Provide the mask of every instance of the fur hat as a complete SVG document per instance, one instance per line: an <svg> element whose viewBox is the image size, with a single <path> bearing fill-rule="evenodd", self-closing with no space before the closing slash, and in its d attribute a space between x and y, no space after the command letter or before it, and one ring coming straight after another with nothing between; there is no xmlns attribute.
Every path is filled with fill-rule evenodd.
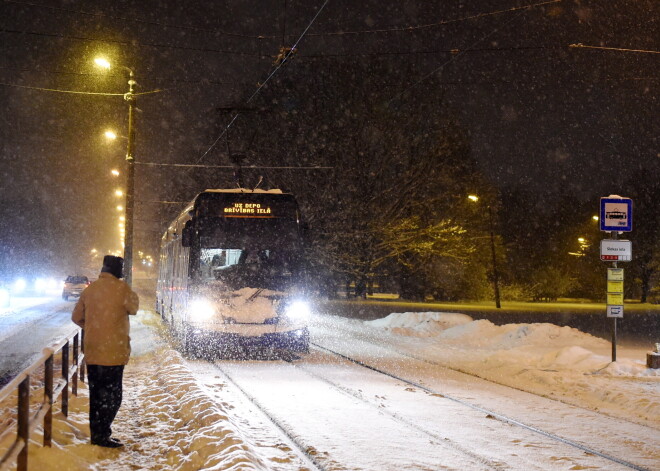
<svg viewBox="0 0 660 471"><path fill-rule="evenodd" d="M110 255L105 255L103 261L103 266L100 272L106 272L111 274L117 278L123 278L123 268L124 258Z"/></svg>

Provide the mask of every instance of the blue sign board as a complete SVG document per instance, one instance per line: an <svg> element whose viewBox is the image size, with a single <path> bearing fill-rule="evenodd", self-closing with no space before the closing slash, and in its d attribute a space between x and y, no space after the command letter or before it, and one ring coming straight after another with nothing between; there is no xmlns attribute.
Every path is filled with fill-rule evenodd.
<svg viewBox="0 0 660 471"><path fill-rule="evenodd" d="M600 199L600 231L609 231L628 232L632 231L632 199L626 198L605 197Z"/></svg>

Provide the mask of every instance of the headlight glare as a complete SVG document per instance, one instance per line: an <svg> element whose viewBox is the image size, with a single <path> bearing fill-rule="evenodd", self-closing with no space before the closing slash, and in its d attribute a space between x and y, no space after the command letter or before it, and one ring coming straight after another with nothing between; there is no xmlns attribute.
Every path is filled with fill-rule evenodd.
<svg viewBox="0 0 660 471"><path fill-rule="evenodd" d="M24 291L26 289L27 285L26 281L22 278L18 278L14 283L13 288L16 293L20 293Z"/></svg>
<svg viewBox="0 0 660 471"><path fill-rule="evenodd" d="M194 321L202 321L207 320L214 316L215 312L215 308L211 302L205 299L196 299L191 301L188 308L189 318Z"/></svg>
<svg viewBox="0 0 660 471"><path fill-rule="evenodd" d="M292 319L306 319L310 316L311 312L309 305L303 301L295 301L288 305L285 312L286 316Z"/></svg>

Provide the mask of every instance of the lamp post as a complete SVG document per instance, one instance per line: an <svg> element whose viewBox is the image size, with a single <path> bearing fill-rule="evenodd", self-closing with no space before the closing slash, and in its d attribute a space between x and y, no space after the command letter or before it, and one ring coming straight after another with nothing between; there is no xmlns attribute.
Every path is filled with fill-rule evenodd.
<svg viewBox="0 0 660 471"><path fill-rule="evenodd" d="M490 243L492 259L493 281L495 304L497 309L501 308L501 304L499 286L499 278L497 266L493 220L492 209L488 204L487 208L489 223ZM468 199L473 202L478 203L479 197L475 195L468 195Z"/></svg>
<svg viewBox="0 0 660 471"><path fill-rule="evenodd" d="M133 153L135 137L134 118L136 102L135 89L136 82L134 76L134 72L128 67L122 66L120 67L128 71L129 75L128 85L130 90L124 95L124 99L128 102L128 128L126 160L127 164L125 210L125 215L126 219L124 239L124 271L126 283L131 287L132 281L133 236L134 208L134 177L135 165ZM96 58L95 63L103 68L110 69L111 65L107 60L100 58ZM110 137L107 133L106 136Z"/></svg>

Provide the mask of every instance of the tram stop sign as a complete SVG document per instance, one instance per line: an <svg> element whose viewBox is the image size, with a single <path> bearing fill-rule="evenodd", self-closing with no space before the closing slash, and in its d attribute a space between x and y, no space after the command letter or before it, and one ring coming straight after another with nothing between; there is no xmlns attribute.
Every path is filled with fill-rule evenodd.
<svg viewBox="0 0 660 471"><path fill-rule="evenodd" d="M615 262L632 261L632 253L631 242L630 240L614 239L603 239L600 243L600 259L603 261Z"/></svg>
<svg viewBox="0 0 660 471"><path fill-rule="evenodd" d="M612 232L614 231L621 232L628 232L632 231L632 199L628 198L624 198L614 195L600 199L600 231Z"/></svg>

